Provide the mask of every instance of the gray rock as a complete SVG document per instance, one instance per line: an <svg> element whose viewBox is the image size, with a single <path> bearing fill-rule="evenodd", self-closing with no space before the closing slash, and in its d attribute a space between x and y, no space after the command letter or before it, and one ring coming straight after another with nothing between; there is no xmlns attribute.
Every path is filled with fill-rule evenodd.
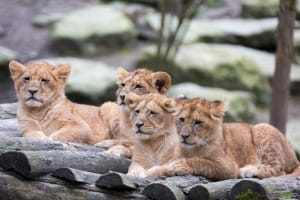
<svg viewBox="0 0 300 200"><path fill-rule="evenodd" d="M1 121L3 119L9 119L16 118L17 104L18 103L7 103L5 104L0 104L0 117Z"/></svg>
<svg viewBox="0 0 300 200"><path fill-rule="evenodd" d="M64 17L65 15L66 14L58 13L52 13L48 15L39 15L35 16L32 22L33 25L37 27L45 27L50 25L58 21Z"/></svg>
<svg viewBox="0 0 300 200"><path fill-rule="evenodd" d="M0 46L0 66L4 66L7 67L7 65L9 62L11 60L16 58L16 53L14 51L2 46Z"/></svg>
<svg viewBox="0 0 300 200"><path fill-rule="evenodd" d="M64 64L68 63L71 64L72 68L71 74L66 88L66 93L69 98L74 101L81 103L85 103L98 105L102 102L115 99L116 84L117 74L116 69L98 61L92 61L84 59L70 58L53 58L45 60L54 65Z"/></svg>
<svg viewBox="0 0 300 200"><path fill-rule="evenodd" d="M106 52L110 50L118 50L123 47L130 45L136 37L137 33L134 25L122 12L110 6L96 6L94 7L86 8L81 10L75 11L67 15L61 20L55 23L51 32L51 35L54 45L58 51L64 54L73 54L94 55L100 52Z"/></svg>
<svg viewBox="0 0 300 200"><path fill-rule="evenodd" d="M164 67L163 69L170 73L175 83L190 81L206 86L220 87L233 90L244 90L254 92L258 103L265 104L268 102L269 84L266 77L262 73L260 69L261 66L255 62L255 60L240 51L240 46L197 43L198 44L193 44L183 45L179 50L174 63L168 63L163 65L159 65L157 59L154 55L155 49L151 48L147 49L142 55L139 61L139 66L146 66L153 67L157 66ZM270 66L262 66L266 68Z"/></svg>
<svg viewBox="0 0 300 200"><path fill-rule="evenodd" d="M241 13L243 17L257 18L272 17L277 16L279 4L279 1L277 0L243 0L241 1L242 9Z"/></svg>
<svg viewBox="0 0 300 200"><path fill-rule="evenodd" d="M198 97L205 98L211 100L226 100L226 110L225 121L244 122L250 122L254 120L255 114L254 98L251 93L238 91L230 91L218 88L203 87L193 83L181 83L171 87L168 93L168 96L175 96L178 94L183 94L189 98L194 98Z"/></svg>
<svg viewBox="0 0 300 200"><path fill-rule="evenodd" d="M20 127L16 118L6 119L1 119L0 117L0 136L18 137L22 137Z"/></svg>
<svg viewBox="0 0 300 200"><path fill-rule="evenodd" d="M184 40L185 43L191 43L199 41L218 42L223 42L228 43L239 44L256 48L265 49L274 49L276 45L275 35L274 34L277 28L278 21L277 18L268 18L264 19L219 19L215 20L207 19L196 19L192 20L186 33ZM144 21L153 31L158 32L160 28L160 14L152 12L146 15ZM174 23L173 27L175 28L178 21L176 18L172 19L169 15L166 21L170 22L166 24ZM165 36L168 32L166 29Z"/></svg>

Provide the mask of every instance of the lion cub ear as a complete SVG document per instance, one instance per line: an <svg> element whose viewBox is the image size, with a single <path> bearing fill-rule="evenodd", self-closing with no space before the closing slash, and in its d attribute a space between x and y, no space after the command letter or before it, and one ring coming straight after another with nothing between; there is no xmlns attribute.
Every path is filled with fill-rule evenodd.
<svg viewBox="0 0 300 200"><path fill-rule="evenodd" d="M11 61L10 61L9 65L10 75L11 73L11 78L14 80L21 76L24 72L26 69L26 67L20 63L14 60L13 60Z"/></svg>
<svg viewBox="0 0 300 200"><path fill-rule="evenodd" d="M123 67L119 67L117 72L118 76L118 79L122 79L121 80L125 78L127 75L128 77L129 72Z"/></svg>
<svg viewBox="0 0 300 200"><path fill-rule="evenodd" d="M216 100L211 102L211 106L212 112L210 116L213 120L219 120L223 118L225 111L225 103L224 101Z"/></svg>
<svg viewBox="0 0 300 200"><path fill-rule="evenodd" d="M163 101L162 105L163 109L169 113L173 113L171 114L175 115L177 114L179 110L177 106L176 100L172 98L167 98L167 99Z"/></svg>
<svg viewBox="0 0 300 200"><path fill-rule="evenodd" d="M138 95L134 93L130 93L126 95L125 99L125 103L129 109L133 110L137 105L140 101L141 100L141 96Z"/></svg>
<svg viewBox="0 0 300 200"><path fill-rule="evenodd" d="M57 78L64 83L66 83L70 74L71 70L71 68L70 64L63 64L65 65L60 65L54 68L53 71Z"/></svg>
<svg viewBox="0 0 300 200"><path fill-rule="evenodd" d="M151 77L152 81L152 83L158 90L160 94L165 94L171 85L171 78L169 74L165 72L157 72L153 73Z"/></svg>

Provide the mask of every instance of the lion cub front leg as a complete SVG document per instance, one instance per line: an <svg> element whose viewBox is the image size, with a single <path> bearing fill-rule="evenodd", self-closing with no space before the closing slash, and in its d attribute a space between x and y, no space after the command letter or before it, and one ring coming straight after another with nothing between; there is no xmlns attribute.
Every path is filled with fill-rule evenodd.
<svg viewBox="0 0 300 200"><path fill-rule="evenodd" d="M154 166L146 171L146 176L150 178L157 178L164 177L168 175L167 172L167 167L168 169L167 165L163 165L159 166Z"/></svg>
<svg viewBox="0 0 300 200"><path fill-rule="evenodd" d="M111 156L116 156L130 158L132 157L132 150L133 152L132 148L129 148L124 146L120 144L116 145L110 148L110 149L103 152L104 153Z"/></svg>
<svg viewBox="0 0 300 200"><path fill-rule="evenodd" d="M50 138L53 140L64 142L71 142L82 143L93 144L92 136L92 132L90 128L89 127L82 124L81 126L77 125L79 126L65 126L57 131L51 134L49 137Z"/></svg>
<svg viewBox="0 0 300 200"><path fill-rule="evenodd" d="M52 139L47 136L41 131L32 131L30 132L23 133L23 137L32 138L45 139L50 140Z"/></svg>
<svg viewBox="0 0 300 200"><path fill-rule="evenodd" d="M193 171L188 164L186 159L179 159L169 163L166 167L166 174L169 176L173 176L180 175L178 176L192 174L193 172Z"/></svg>
<svg viewBox="0 0 300 200"><path fill-rule="evenodd" d="M127 174L128 176L132 176L136 177L145 178L147 174L145 169L143 168L145 167L143 167L137 163L133 162L130 166Z"/></svg>
<svg viewBox="0 0 300 200"><path fill-rule="evenodd" d="M19 122L21 126L22 132L22 136L24 137L31 138L46 139L50 140L50 139L47 135L43 133L42 129L40 127L38 122L34 120L19 120Z"/></svg>
<svg viewBox="0 0 300 200"><path fill-rule="evenodd" d="M115 139L106 139L108 140L104 140L95 144L94 146L105 148L110 148L118 144L119 142L119 140Z"/></svg>

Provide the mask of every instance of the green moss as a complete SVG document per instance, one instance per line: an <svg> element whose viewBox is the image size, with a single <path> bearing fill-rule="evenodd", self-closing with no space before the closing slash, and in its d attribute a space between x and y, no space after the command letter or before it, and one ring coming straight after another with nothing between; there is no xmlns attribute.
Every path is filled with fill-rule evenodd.
<svg viewBox="0 0 300 200"><path fill-rule="evenodd" d="M291 192L289 191L284 192L280 193L280 198L287 199L291 199L293 197Z"/></svg>
<svg viewBox="0 0 300 200"><path fill-rule="evenodd" d="M246 191L241 193L235 197L235 200L248 200L252 199L255 200L253 199L258 200L268 200L268 198L249 189Z"/></svg>

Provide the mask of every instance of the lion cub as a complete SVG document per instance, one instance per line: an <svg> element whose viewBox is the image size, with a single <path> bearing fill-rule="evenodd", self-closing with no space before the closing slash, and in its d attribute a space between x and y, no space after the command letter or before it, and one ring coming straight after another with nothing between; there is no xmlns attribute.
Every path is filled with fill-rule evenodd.
<svg viewBox="0 0 300 200"><path fill-rule="evenodd" d="M15 61L11 61L9 65L11 76L14 82L16 93L19 101L17 115L21 128L23 137L43 138L68 142L77 142L81 143L94 144L108 138L112 137L113 134L117 134L119 126L119 118L120 110L117 104L108 102L99 107L84 105L73 103L66 98L64 93L64 89L71 71L70 65L60 65L55 67L45 62L33 62L25 66Z"/></svg>
<svg viewBox="0 0 300 200"><path fill-rule="evenodd" d="M162 165L173 159L175 149L178 144L178 138L176 134L175 119L173 106L175 102L173 99L170 99L158 94L149 94L141 96L131 93L127 95L125 102L130 111L129 120L132 125L131 133L134 137L134 148L132 160L132 163L129 168L128 175L142 177L146 177L146 170L147 170L157 165Z"/></svg>
<svg viewBox="0 0 300 200"><path fill-rule="evenodd" d="M147 70L143 69L139 69L129 72L123 68L119 68L118 73L118 81L117 79L118 88L116 93L117 95L117 102L122 109L120 119L120 140L107 140L99 143L98 146L109 147L114 146L103 153L111 155L124 156L129 158L132 156L133 136L130 130L132 127L129 121L129 110L126 105L125 102L128 93L132 92L139 95L154 93L165 94L171 85L171 78L168 73L164 72L154 72Z"/></svg>
<svg viewBox="0 0 300 200"><path fill-rule="evenodd" d="M177 160L148 172L148 176L156 177L165 175L166 176L192 174L205 176L211 179L218 180L241 177L257 177L261 178L284 175L293 171L298 166L298 162L292 148L283 135L277 129L270 125L264 123L255 125L236 123L222 123L224 112L224 102L218 101L210 101L202 99L195 99L189 100L177 100L178 109L180 108L176 124L181 146L180 150L181 158Z"/></svg>

